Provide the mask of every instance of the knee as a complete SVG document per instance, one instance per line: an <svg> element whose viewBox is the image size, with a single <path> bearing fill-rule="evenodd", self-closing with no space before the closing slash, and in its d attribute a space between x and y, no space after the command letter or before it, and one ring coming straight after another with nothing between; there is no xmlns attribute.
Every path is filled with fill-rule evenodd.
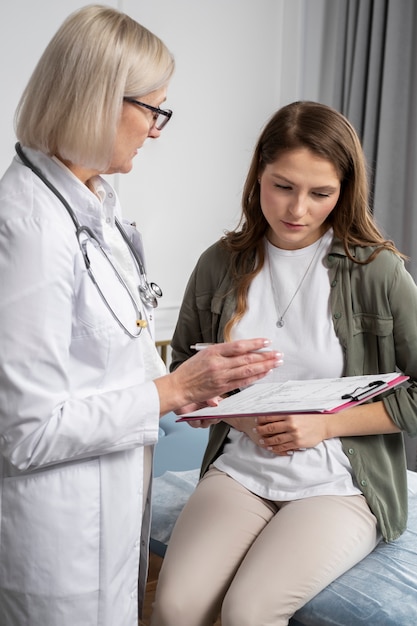
<svg viewBox="0 0 417 626"><path fill-rule="evenodd" d="M161 594L155 598L150 625L152 626L208 626L214 623L218 613L218 609L199 601L198 596L184 595L177 594L173 595Z"/></svg>
<svg viewBox="0 0 417 626"><path fill-rule="evenodd" d="M256 610L254 613L254 603L249 601L249 599L241 596L239 598L234 594L229 591L224 600L221 611L221 622L222 626L254 626L255 624L262 623L257 621Z"/></svg>
<svg viewBox="0 0 417 626"><path fill-rule="evenodd" d="M175 600L169 601L165 598L154 601L150 625L152 626L177 626L180 624L186 626L188 625L187 617L186 613L190 614L189 611L186 612L184 604Z"/></svg>
<svg viewBox="0 0 417 626"><path fill-rule="evenodd" d="M157 586L152 612L151 622L151 626L177 626L182 625L187 626L188 622L186 618L186 610L187 602L186 595L180 585L177 585L175 580L171 580L171 584L167 584L162 575Z"/></svg>
<svg viewBox="0 0 417 626"><path fill-rule="evenodd" d="M229 591L224 600L221 612L221 622L222 626L254 626L260 624L274 624L274 626L288 626L289 620L293 613L291 610L287 610L277 602L269 603L258 597L256 593L251 596L244 594L231 593Z"/></svg>

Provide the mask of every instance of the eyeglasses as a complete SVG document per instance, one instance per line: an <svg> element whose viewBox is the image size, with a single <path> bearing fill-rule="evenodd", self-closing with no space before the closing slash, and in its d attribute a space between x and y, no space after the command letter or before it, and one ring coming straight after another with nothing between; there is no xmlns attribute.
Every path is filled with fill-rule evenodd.
<svg viewBox="0 0 417 626"><path fill-rule="evenodd" d="M143 107L153 112L153 124L152 128L156 128L158 130L162 130L170 120L172 115L172 110L168 109L165 110L158 107L155 107L137 100L133 98L128 97L124 97L123 100L137 105L138 106Z"/></svg>

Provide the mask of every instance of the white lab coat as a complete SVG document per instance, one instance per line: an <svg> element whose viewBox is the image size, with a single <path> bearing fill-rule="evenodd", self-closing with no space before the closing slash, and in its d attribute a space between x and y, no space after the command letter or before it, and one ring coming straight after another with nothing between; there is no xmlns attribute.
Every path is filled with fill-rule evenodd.
<svg viewBox="0 0 417 626"><path fill-rule="evenodd" d="M140 558L142 589L146 575L149 514L142 529L143 446L156 443L159 419L159 400L155 385L146 378L142 338L133 339L123 332L109 313L86 271L72 222L62 204L32 172L15 158L0 183L0 624L4 626L138 626L137 584ZM66 197L80 221L102 238L101 203L88 189L47 156L26 148L26 153ZM107 196L104 204L119 213L118 199L112 188L104 181Z"/></svg>

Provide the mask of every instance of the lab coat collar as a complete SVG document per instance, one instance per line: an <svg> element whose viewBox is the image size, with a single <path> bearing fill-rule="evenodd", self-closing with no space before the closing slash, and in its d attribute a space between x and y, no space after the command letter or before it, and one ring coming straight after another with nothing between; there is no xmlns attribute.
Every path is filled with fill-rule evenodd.
<svg viewBox="0 0 417 626"><path fill-rule="evenodd" d="M46 177L60 192L68 202L74 211L81 225L90 227L103 242L102 231L102 225L103 213L105 219L110 219L113 224L115 215L119 215L120 211L116 193L109 183L98 175L95 184L99 186L103 197L103 202L85 185L56 157L51 157L39 151L26 147L22 148L28 157L42 172ZM20 162L19 156L14 157Z"/></svg>

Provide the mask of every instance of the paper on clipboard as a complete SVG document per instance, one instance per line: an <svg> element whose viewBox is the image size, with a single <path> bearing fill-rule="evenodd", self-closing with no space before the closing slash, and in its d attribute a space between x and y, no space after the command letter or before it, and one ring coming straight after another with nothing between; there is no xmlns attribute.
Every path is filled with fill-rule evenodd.
<svg viewBox="0 0 417 626"><path fill-rule="evenodd" d="M245 389L225 399L216 407L208 407L182 415L177 421L188 421L194 419L221 419L225 417L246 417L272 414L301 413L335 413L362 403L408 380L409 377L396 372L385 374L332 378L288 381L284 383L259 383Z"/></svg>

